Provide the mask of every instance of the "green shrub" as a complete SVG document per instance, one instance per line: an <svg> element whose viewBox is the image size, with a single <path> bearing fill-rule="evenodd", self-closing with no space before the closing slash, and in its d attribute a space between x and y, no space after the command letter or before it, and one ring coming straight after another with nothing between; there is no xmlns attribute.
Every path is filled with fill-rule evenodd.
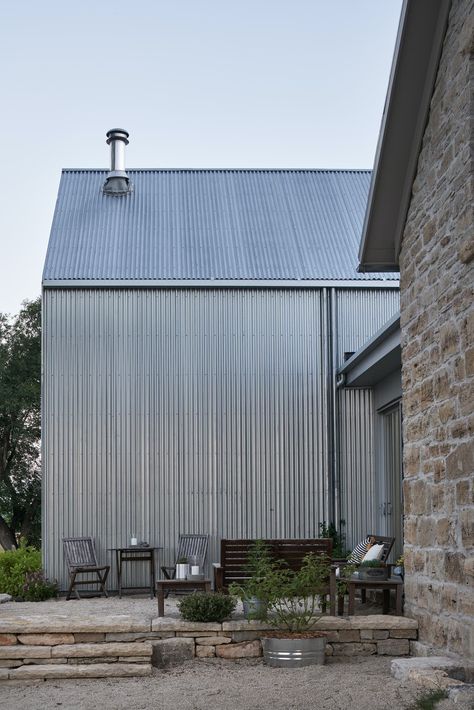
<svg viewBox="0 0 474 710"><path fill-rule="evenodd" d="M25 601L43 601L48 599L57 595L57 583L49 581L44 575L43 571L41 570L36 572L26 573L25 582L23 586L22 596Z"/></svg>
<svg viewBox="0 0 474 710"><path fill-rule="evenodd" d="M178 607L181 615L185 620L195 622L221 622L228 618L234 610L236 605L236 600L231 596L218 593L200 592L196 592L188 596L178 603Z"/></svg>
<svg viewBox="0 0 474 710"><path fill-rule="evenodd" d="M27 581L27 575L40 572L42 567L41 552L37 549L31 546L21 545L18 549L6 551L0 554L0 593L4 593L9 594L14 597L20 597L25 598L25 593L24 586Z"/></svg>

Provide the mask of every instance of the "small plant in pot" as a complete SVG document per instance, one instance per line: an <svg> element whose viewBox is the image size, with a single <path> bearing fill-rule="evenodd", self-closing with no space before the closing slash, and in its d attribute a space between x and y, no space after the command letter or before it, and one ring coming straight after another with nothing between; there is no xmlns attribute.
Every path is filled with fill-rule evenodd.
<svg viewBox="0 0 474 710"><path fill-rule="evenodd" d="M386 564L379 560L370 560L361 562L358 568L359 575L359 579L369 581L382 581L388 579L388 568Z"/></svg>
<svg viewBox="0 0 474 710"><path fill-rule="evenodd" d="M275 570L281 568L284 563L280 560L275 560L271 556L269 547L264 540L258 539L250 546L247 558L247 565L245 571L249 576L240 583L232 583L229 587L229 593L233 596L241 599L243 606L244 614L247 619L266 620L268 605L272 595L272 582L271 573Z"/></svg>
<svg viewBox="0 0 474 710"><path fill-rule="evenodd" d="M304 559L299 571L281 568L272 570L267 578L272 590L272 596L269 602L268 622L277 630L262 633L262 644L265 663L275 667L298 667L316 664L324 664L325 658L326 637L324 633L318 632L313 628L322 616L318 603L327 592L330 569L330 561L323 557L310 553Z"/></svg>

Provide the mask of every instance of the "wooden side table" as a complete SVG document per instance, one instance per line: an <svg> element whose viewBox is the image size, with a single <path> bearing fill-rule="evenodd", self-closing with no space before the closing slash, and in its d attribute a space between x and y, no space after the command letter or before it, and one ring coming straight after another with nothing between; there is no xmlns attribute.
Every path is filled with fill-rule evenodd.
<svg viewBox="0 0 474 710"><path fill-rule="evenodd" d="M348 582L348 612L349 616L354 615L355 601L355 593L356 589L374 589L383 591L383 613L388 614L390 610L390 591L395 589L396 597L396 614L402 616L402 598L403 582L400 578L392 577L386 580L373 581L351 578Z"/></svg>
<svg viewBox="0 0 474 710"><path fill-rule="evenodd" d="M122 595L122 590L126 589L133 590L143 589L140 587L122 587L122 568L124 562L130 562L134 563L141 562L147 562L149 565L150 583L149 581L150 598L153 598L155 578L155 552L163 548L147 546L137 546L117 548L109 548L110 550L115 551L116 555L118 582L118 589L119 599Z"/></svg>
<svg viewBox="0 0 474 710"><path fill-rule="evenodd" d="M211 591L211 583L210 579L198 580L158 580L156 583L156 591L158 606L158 617L164 617L164 605L165 593L174 590L184 590L188 591L193 590Z"/></svg>

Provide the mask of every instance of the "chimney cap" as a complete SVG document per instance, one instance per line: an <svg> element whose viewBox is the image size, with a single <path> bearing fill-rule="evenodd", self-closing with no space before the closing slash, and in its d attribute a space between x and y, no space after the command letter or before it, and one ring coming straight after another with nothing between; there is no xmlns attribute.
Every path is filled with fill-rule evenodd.
<svg viewBox="0 0 474 710"><path fill-rule="evenodd" d="M127 146L129 142L128 140L129 134L125 129L119 128L114 128L109 130L106 134L107 140L107 144L110 144L114 140L122 140Z"/></svg>

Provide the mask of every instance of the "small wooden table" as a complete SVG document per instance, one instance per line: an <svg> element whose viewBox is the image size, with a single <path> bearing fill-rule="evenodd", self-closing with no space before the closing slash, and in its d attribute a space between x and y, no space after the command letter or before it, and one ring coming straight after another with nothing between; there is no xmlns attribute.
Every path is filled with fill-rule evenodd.
<svg viewBox="0 0 474 710"><path fill-rule="evenodd" d="M383 591L383 614L388 614L390 610L390 591L395 589L396 597L396 614L402 616L402 599L403 581L399 578L395 577L391 577L386 580L369 581L356 578L351 578L348 582L348 612L349 616L354 615L355 601L355 593L356 589L374 589Z"/></svg>
<svg viewBox="0 0 474 710"><path fill-rule="evenodd" d="M164 617L164 605L165 593L174 590L202 590L207 592L211 592L211 583L210 579L196 580L174 580L158 580L156 583L156 592L158 604L158 617Z"/></svg>
<svg viewBox="0 0 474 710"><path fill-rule="evenodd" d="M108 548L112 551L115 551L116 555L118 582L118 594L121 599L123 589L134 590L143 589L143 587L122 587L122 567L124 562L149 562L149 567L150 581L149 585L150 593L150 598L153 598L155 577L155 552L163 548L150 546L141 546L137 545L128 547L114 548Z"/></svg>

